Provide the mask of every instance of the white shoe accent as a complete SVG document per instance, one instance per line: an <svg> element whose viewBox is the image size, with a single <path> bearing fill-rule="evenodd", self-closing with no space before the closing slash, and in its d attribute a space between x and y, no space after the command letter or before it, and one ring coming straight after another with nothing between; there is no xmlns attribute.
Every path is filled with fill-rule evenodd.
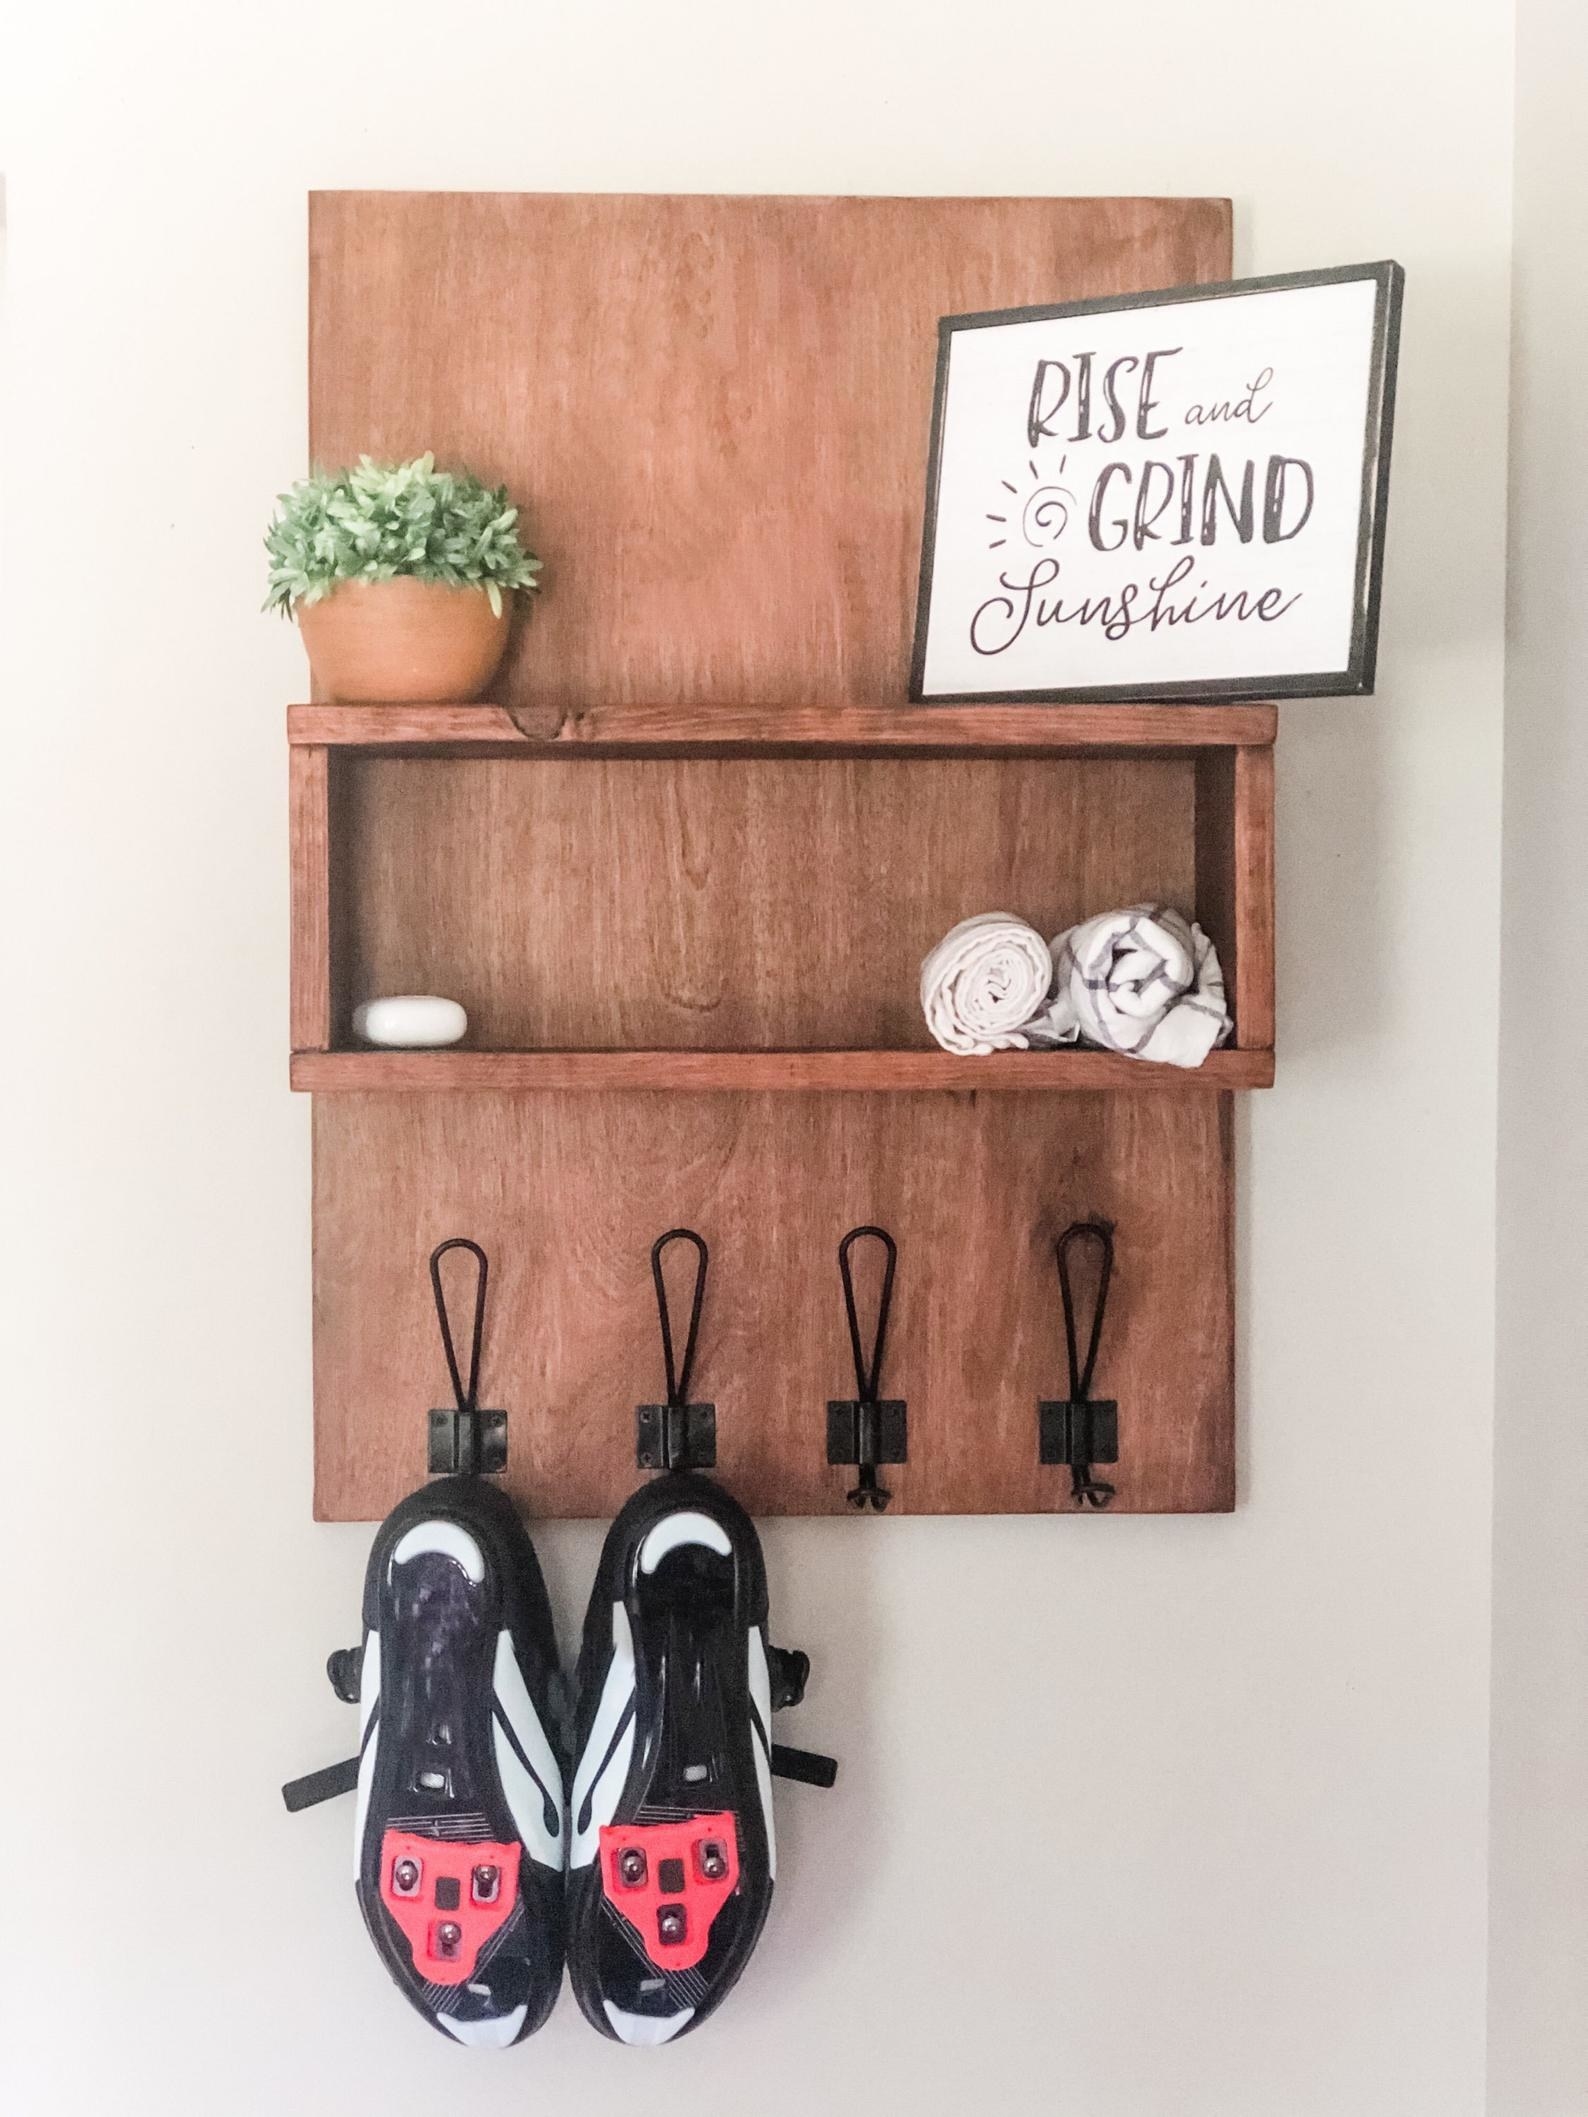
<svg viewBox="0 0 1588 2117"><path fill-rule="evenodd" d="M371 1630L365 1639L360 1666L359 1721L359 1736L361 1745L375 1705L379 1699L381 1671L379 1631Z"/></svg>
<svg viewBox="0 0 1588 2117"><path fill-rule="evenodd" d="M453 1522L438 1519L418 1523L402 1537L392 1552L388 1567L388 1578L396 1567L420 1556L433 1553L443 1555L458 1564L472 1584L479 1585L485 1578L485 1563L479 1544L469 1532Z"/></svg>
<svg viewBox="0 0 1588 2117"><path fill-rule="evenodd" d="M527 2015L527 2003L506 2015L467 2021L445 2014L434 2017L447 2032L463 2045L488 2048L505 2048L514 2041Z"/></svg>
<svg viewBox="0 0 1588 2117"><path fill-rule="evenodd" d="M732 1548L728 1535L720 1523L698 1511L682 1510L664 1517L648 1534L642 1545L639 1559L640 1571L652 1574L670 1551L684 1546L698 1545L724 1556L730 1556Z"/></svg>
<svg viewBox="0 0 1588 2117"><path fill-rule="evenodd" d="M640 2047L654 2047L668 2042L693 2020L696 2010L690 2006L670 2016L646 2016L627 2013L616 2007L611 2000L603 2000L604 2010L617 2035L625 2044Z"/></svg>
<svg viewBox="0 0 1588 2117"><path fill-rule="evenodd" d="M565 1863L565 1837L560 1821L563 1799L562 1780L556 1757L538 1716L519 1667L510 1632L504 1628L498 1636L493 1683L495 1698L546 1791L545 1796L525 1768L493 1715L492 1734L495 1759L505 1795L523 1845L540 1864L561 1871ZM558 1817L555 1833L547 1828L545 1806L547 1794Z"/></svg>
<svg viewBox="0 0 1588 2117"><path fill-rule="evenodd" d="M772 1713L770 1677L764 1639L758 1627L751 1627L748 1636L748 1680L750 1695L756 1707L769 1745ZM750 1736L767 1840L769 1876L776 1880L776 1852L770 1758L757 1729L752 1725Z"/></svg>
<svg viewBox="0 0 1588 2117"><path fill-rule="evenodd" d="M622 1602L612 1605L613 1651L592 1728L576 1769L570 1803L571 1840L568 1855L569 1867L584 1867L595 1858L601 1827L611 1819L626 1781L635 1743L635 1717L631 1712L628 1725L609 1760L608 1752L624 1713L635 1694L635 1664L631 1625ZM579 1820L588 1796L591 1814L582 1829Z"/></svg>
<svg viewBox="0 0 1588 2117"><path fill-rule="evenodd" d="M371 1631L365 1639L360 1669L359 1727L361 1750L356 1795L353 1868L355 1882L362 1877L362 1852L379 1738L378 1733L366 1743L365 1737L380 1694L380 1639L378 1631Z"/></svg>

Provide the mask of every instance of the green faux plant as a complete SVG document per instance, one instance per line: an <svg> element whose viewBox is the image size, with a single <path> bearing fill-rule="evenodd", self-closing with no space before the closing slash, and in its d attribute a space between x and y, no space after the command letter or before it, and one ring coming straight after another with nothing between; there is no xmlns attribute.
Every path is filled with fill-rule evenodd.
<svg viewBox="0 0 1588 2117"><path fill-rule="evenodd" d="M267 609L289 614L297 604L318 602L343 581L375 582L402 576L485 590L494 614L501 615L503 590L534 590L542 561L524 549L517 534L518 510L508 500L505 486L489 488L470 474L436 470L432 453L401 464L379 463L362 456L355 468L310 475L282 496L264 542L270 561Z"/></svg>

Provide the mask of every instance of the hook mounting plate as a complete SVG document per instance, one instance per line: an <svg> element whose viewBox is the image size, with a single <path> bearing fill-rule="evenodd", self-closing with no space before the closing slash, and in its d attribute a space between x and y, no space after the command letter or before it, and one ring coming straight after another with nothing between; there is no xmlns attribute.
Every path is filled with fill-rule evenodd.
<svg viewBox="0 0 1588 2117"><path fill-rule="evenodd" d="M636 1467L649 1470L689 1470L714 1468L716 1463L716 1409L714 1403L642 1404L636 1410Z"/></svg>
<svg viewBox="0 0 1588 2117"><path fill-rule="evenodd" d="M827 1405L827 1460L830 1465L893 1465L907 1462L907 1408L905 1400L881 1400L869 1403L852 1400L830 1400Z"/></svg>
<svg viewBox="0 0 1588 2117"><path fill-rule="evenodd" d="M476 1474L497 1474L505 1468L507 1457L507 1415L504 1410L466 1409L432 1409L428 1414L427 1467L429 1475Z"/></svg>
<svg viewBox="0 0 1588 2117"><path fill-rule="evenodd" d="M1039 1402L1040 1435L1039 1440L1040 1461L1045 1465L1085 1466L1093 1463L1116 1464L1119 1460L1117 1402L1110 1400L1043 1400Z"/></svg>

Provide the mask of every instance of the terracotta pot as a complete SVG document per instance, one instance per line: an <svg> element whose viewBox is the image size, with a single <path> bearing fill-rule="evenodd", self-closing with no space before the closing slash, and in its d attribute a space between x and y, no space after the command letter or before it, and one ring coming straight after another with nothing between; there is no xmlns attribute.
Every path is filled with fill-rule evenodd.
<svg viewBox="0 0 1588 2117"><path fill-rule="evenodd" d="M510 628L512 595L504 592L502 614L497 617L484 590L400 576L383 582L343 581L323 600L298 606L296 613L318 690L339 701L413 703L477 699L491 682L505 649Z"/></svg>

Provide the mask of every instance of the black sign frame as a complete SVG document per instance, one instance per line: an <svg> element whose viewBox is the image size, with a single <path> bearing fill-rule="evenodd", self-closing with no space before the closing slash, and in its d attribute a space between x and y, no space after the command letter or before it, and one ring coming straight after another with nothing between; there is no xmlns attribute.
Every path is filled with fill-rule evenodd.
<svg viewBox="0 0 1588 2117"><path fill-rule="evenodd" d="M967 313L940 318L909 698L916 705L1225 702L1303 697L1365 696L1372 693L1376 678L1380 607L1404 273L1398 262L1385 261L1203 284L1069 303ZM1141 686L1120 684L926 694L924 689L950 358L955 333L1021 323L1124 312L1359 281L1376 283L1362 461L1351 644L1345 669L1301 674L1188 679Z"/></svg>

